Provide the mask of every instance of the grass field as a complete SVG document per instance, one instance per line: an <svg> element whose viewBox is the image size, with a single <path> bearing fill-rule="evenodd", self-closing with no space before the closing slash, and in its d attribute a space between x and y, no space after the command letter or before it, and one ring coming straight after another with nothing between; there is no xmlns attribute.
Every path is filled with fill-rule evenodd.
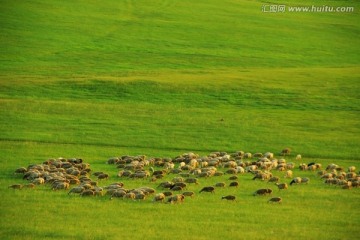
<svg viewBox="0 0 360 240"><path fill-rule="evenodd" d="M334 186L328 186L313 172L294 170L294 175L308 177L312 180L308 185L293 186L280 194L273 185L260 181L253 181L250 172L239 176L240 188L217 189L215 194L199 194L181 204L153 204L150 198L143 202L123 201L118 199L69 197L65 191L51 191L48 185L17 191L8 188L10 184L26 182L12 173L16 168L58 157L80 157L91 164L92 171L106 171L111 177L99 184L103 186L120 180L129 188L158 185L147 180L118 179L115 166L104 164L112 156L145 154L149 157L174 157L186 152L195 152L202 156L214 151L274 152L277 156L284 147L291 147L294 153L285 159L295 162L295 154L303 154L302 163L317 162L324 166L333 162L345 168L355 166L360 170L360 94L359 46L360 20L358 1L291 1L277 2L228 0L224 1L155 0L89 1L33 1L3 1L0 7L1 41L0 70L0 175L0 239L228 239L355 239L360 233L359 189L344 190ZM263 5L284 4L288 6L351 6L355 9L353 13L305 12L265 13L261 11ZM283 200L282 204L267 204L268 197L253 197L252 192L261 187L271 187ZM226 176L200 179L200 186L191 185L188 190L198 192L201 187L223 181L229 183ZM237 203L221 201L220 197L227 194L237 195ZM286 182L284 172L273 171ZM174 174L165 178L171 180Z"/></svg>

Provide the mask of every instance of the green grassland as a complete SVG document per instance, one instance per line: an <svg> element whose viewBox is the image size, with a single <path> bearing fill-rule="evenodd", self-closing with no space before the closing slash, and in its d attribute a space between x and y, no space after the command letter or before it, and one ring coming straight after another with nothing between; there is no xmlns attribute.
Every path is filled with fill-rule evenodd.
<svg viewBox="0 0 360 240"><path fill-rule="evenodd" d="M17 191L8 188L10 184L26 182L12 173L16 168L58 157L80 157L91 164L93 171L104 171L110 174L110 179L100 182L101 186L121 180L127 188L142 186L156 187L157 183L141 180L118 179L115 166L104 164L112 156L145 154L149 157L174 157L185 152L193 152L204 155L214 151L234 152L240 150L252 152L273 152L277 155L284 147L291 147L294 153L286 159L295 162L295 154L303 154L302 162L318 162L324 166L334 162L345 168L355 166L360 170L360 100L360 72L359 67L360 31L359 1L252 1L178 0L40 1L3 1L0 5L1 46L0 65L0 239L288 239L355 239L360 233L359 189L343 190L338 187L325 185L316 173L294 170L294 176L311 177L309 185L294 186L280 193L271 183L251 180L252 174L239 175L240 188L217 189L215 194L197 193L201 187L223 181L229 183L228 175L199 180L201 185L191 185L187 190L196 192L196 196L185 200L183 204L153 204L150 197L143 202L114 199L110 201L108 197L88 198L67 195L65 191L52 191L48 185ZM289 6L354 6L354 13L265 13L261 11L263 4L285 4ZM283 204L267 204L268 197L252 197L254 190L265 187L273 187L274 195L283 197ZM220 198L227 194L237 195L237 202L228 202ZM273 172L285 181L283 172ZM175 175L168 175L165 180L171 180Z"/></svg>

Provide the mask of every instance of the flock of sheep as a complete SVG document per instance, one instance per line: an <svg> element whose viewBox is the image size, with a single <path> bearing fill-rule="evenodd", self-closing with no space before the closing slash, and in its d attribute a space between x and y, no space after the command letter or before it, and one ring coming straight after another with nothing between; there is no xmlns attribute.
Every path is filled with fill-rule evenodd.
<svg viewBox="0 0 360 240"><path fill-rule="evenodd" d="M293 170L297 164L286 161L284 157L291 154L291 150L287 148L280 153L281 158L276 158L272 152L260 153L248 153L241 151L229 154L225 152L214 152L204 156L200 156L194 153L185 153L173 158L149 158L144 155L115 157L108 159L107 164L112 164L118 169L116 177L121 180L132 179L147 179L152 187L146 186L140 186L136 188L127 189L123 182L117 182L101 186L102 181L108 179L111 174L93 171L89 164L78 158L64 159L66 158L50 159L40 164L34 164L16 169L14 174L21 174L23 179L29 182L25 184L15 184L8 187L15 189L33 188L37 185L47 184L53 190L66 190L68 195L91 196L107 196L111 199L118 198L124 199L141 200L151 197L153 202L182 203L186 197L193 197L197 194L214 193L217 188L231 187L236 189L239 185L238 174L250 174L252 180L259 180L275 184L279 190L285 190L294 184L308 184L311 180L306 177L293 177ZM298 168L302 171L317 171L320 179L324 179L324 183L336 185L346 189L359 186L360 180L360 175L356 173L356 168L352 166L346 169L332 163L323 170L320 163L299 163ZM226 174L231 176L227 178L231 183L218 182L210 186L199 186L200 178L222 176ZM253 195L267 196L274 192L271 188L266 187L254 190ZM289 179L289 185L273 174L274 171L283 173L285 179ZM272 197L268 199L268 203L282 203L282 197ZM219 198L231 201L236 201L236 195L226 195ZM187 190L188 185L199 185L197 193ZM296 161L301 161L301 155L296 155Z"/></svg>

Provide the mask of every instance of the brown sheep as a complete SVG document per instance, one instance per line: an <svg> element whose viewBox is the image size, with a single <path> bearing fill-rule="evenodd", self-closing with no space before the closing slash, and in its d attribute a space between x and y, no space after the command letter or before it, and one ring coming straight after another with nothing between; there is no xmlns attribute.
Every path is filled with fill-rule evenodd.
<svg viewBox="0 0 360 240"><path fill-rule="evenodd" d="M158 193L160 194L156 194L153 200L155 202L161 201L162 203L164 201L166 196L165 195L164 193Z"/></svg>
<svg viewBox="0 0 360 240"><path fill-rule="evenodd" d="M229 185L229 187L238 187L239 185L239 183L237 182L231 182Z"/></svg>
<svg viewBox="0 0 360 240"><path fill-rule="evenodd" d="M255 191L253 195L255 196L258 195L270 195L272 194L272 190L270 189L257 189L259 190Z"/></svg>
<svg viewBox="0 0 360 240"><path fill-rule="evenodd" d="M280 197L275 197L270 199L269 198L268 203L272 202L273 203L281 203L282 202L282 198Z"/></svg>
<svg viewBox="0 0 360 240"><path fill-rule="evenodd" d="M226 195L228 196L224 196L220 199L224 199L232 201L236 201L236 197L232 195Z"/></svg>
<svg viewBox="0 0 360 240"><path fill-rule="evenodd" d="M215 189L215 188L211 186L206 186L208 187L203 187L199 192L199 193L204 192L209 192L214 193Z"/></svg>
<svg viewBox="0 0 360 240"><path fill-rule="evenodd" d="M71 193L78 193L78 194L82 193L85 189L84 187L80 186L76 187L75 187L71 189L68 193L69 196L70 194Z"/></svg>
<svg viewBox="0 0 360 240"><path fill-rule="evenodd" d="M101 173L103 174L100 174L97 176L98 180L107 179L109 178L109 175L105 173Z"/></svg>
<svg viewBox="0 0 360 240"><path fill-rule="evenodd" d="M276 183L277 186L280 192L281 189L288 189L288 185L285 183Z"/></svg>
<svg viewBox="0 0 360 240"><path fill-rule="evenodd" d="M185 191L187 192L183 192L182 195L189 197L192 197L196 194L194 192L190 191Z"/></svg>
<svg viewBox="0 0 360 240"><path fill-rule="evenodd" d="M226 183L222 182L218 182L220 183L217 183L213 186L218 187L225 187L226 185Z"/></svg>
<svg viewBox="0 0 360 240"><path fill-rule="evenodd" d="M135 193L131 192L127 193L124 195L124 198L130 199L134 200L136 196Z"/></svg>
<svg viewBox="0 0 360 240"><path fill-rule="evenodd" d="M81 193L80 194L81 197L90 196L95 196L95 192L93 190L89 189L87 190L85 190Z"/></svg>
<svg viewBox="0 0 360 240"><path fill-rule="evenodd" d="M290 155L291 153L291 149L290 148L286 148L281 151L281 155L285 156L286 155Z"/></svg>
<svg viewBox="0 0 360 240"><path fill-rule="evenodd" d="M269 182L277 182L281 179L279 177L275 176L271 177L268 181Z"/></svg>
<svg viewBox="0 0 360 240"><path fill-rule="evenodd" d="M177 195L169 197L167 202L172 204L175 203L182 203L184 201L185 197L184 195L180 194Z"/></svg>
<svg viewBox="0 0 360 240"><path fill-rule="evenodd" d="M14 185L10 185L9 188L16 189L22 189L23 187L23 185L21 184L12 184Z"/></svg>
<svg viewBox="0 0 360 240"><path fill-rule="evenodd" d="M114 198L122 198L126 195L126 191L120 190L116 190L112 192L110 199L111 200Z"/></svg>

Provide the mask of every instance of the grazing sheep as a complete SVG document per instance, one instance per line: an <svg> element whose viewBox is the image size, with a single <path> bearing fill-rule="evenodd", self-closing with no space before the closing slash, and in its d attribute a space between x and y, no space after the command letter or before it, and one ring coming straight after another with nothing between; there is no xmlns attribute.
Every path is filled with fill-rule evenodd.
<svg viewBox="0 0 360 240"><path fill-rule="evenodd" d="M132 192L128 192L130 193L126 193L123 198L131 199L134 200L136 196L136 194Z"/></svg>
<svg viewBox="0 0 360 240"><path fill-rule="evenodd" d="M69 189L69 185L70 187L69 183L65 182L61 182L56 184L55 184L52 189L54 190L65 189L65 190Z"/></svg>
<svg viewBox="0 0 360 240"><path fill-rule="evenodd" d="M17 173L21 174L25 174L27 171L28 170L24 167L19 167L21 168L16 169L14 173L17 174Z"/></svg>
<svg viewBox="0 0 360 240"><path fill-rule="evenodd" d="M215 189L215 188L211 186L206 186L208 187L203 187L199 192L199 193L204 192L209 192L214 193Z"/></svg>
<svg viewBox="0 0 360 240"><path fill-rule="evenodd" d="M272 202L273 203L281 203L282 202L282 198L280 197L275 197L270 199L269 198L268 203Z"/></svg>
<svg viewBox="0 0 360 240"><path fill-rule="evenodd" d="M174 195L173 194L173 192L167 191L163 192L163 193L166 197Z"/></svg>
<svg viewBox="0 0 360 240"><path fill-rule="evenodd" d="M185 181L187 183L192 183L199 184L198 179L196 178L186 178Z"/></svg>
<svg viewBox="0 0 360 240"><path fill-rule="evenodd" d="M272 193L272 189L257 189L259 190L255 191L253 195L255 196L258 195L271 195Z"/></svg>
<svg viewBox="0 0 360 240"><path fill-rule="evenodd" d="M172 179L172 182L176 183L180 182L184 182L184 178L180 177L176 177Z"/></svg>
<svg viewBox="0 0 360 240"><path fill-rule="evenodd" d="M156 202L160 201L163 202L164 201L166 196L165 195L164 193L159 193L155 195L153 201Z"/></svg>
<svg viewBox="0 0 360 240"><path fill-rule="evenodd" d="M300 184L302 182L302 178L298 177L294 178L290 183L290 185L295 184L293 183Z"/></svg>
<svg viewBox="0 0 360 240"><path fill-rule="evenodd" d="M76 187L75 187L71 189L68 193L69 196L70 194L71 193L78 193L78 194L82 193L85 189L84 187L80 186Z"/></svg>
<svg viewBox="0 0 360 240"><path fill-rule="evenodd" d="M227 170L226 173L229 174L237 174L237 170L235 168L231 168Z"/></svg>
<svg viewBox="0 0 360 240"><path fill-rule="evenodd" d="M16 189L22 189L23 187L23 185L21 184L12 184L14 185L10 185L9 188Z"/></svg>
<svg viewBox="0 0 360 240"><path fill-rule="evenodd" d="M31 182L37 185L40 185L45 183L45 179L40 177L35 179Z"/></svg>
<svg viewBox="0 0 360 240"><path fill-rule="evenodd" d="M222 196L221 200L222 199L224 199L232 201L236 201L236 196L232 195L228 195L226 196Z"/></svg>
<svg viewBox="0 0 360 240"><path fill-rule="evenodd" d="M87 189L89 190L85 190L81 193L80 194L81 197L90 196L95 196L95 192L91 189Z"/></svg>
<svg viewBox="0 0 360 240"><path fill-rule="evenodd" d="M185 197L185 196L181 194L177 194L177 195L169 197L167 202L172 204L175 203L182 203L184 201Z"/></svg>
<svg viewBox="0 0 360 240"><path fill-rule="evenodd" d="M276 183L277 186L280 192L281 189L288 189L288 185L285 183Z"/></svg>
<svg viewBox="0 0 360 240"><path fill-rule="evenodd" d="M196 194L192 191L185 191L187 192L183 192L182 195L189 197L192 197Z"/></svg>
<svg viewBox="0 0 360 240"><path fill-rule="evenodd" d="M302 171L304 171L308 169L308 165L304 163L303 163L299 165L299 169Z"/></svg>
<svg viewBox="0 0 360 240"><path fill-rule="evenodd" d="M169 188L173 191L182 191L183 189L183 187L181 186L175 186L175 185L171 188Z"/></svg>
<svg viewBox="0 0 360 240"><path fill-rule="evenodd" d="M354 166L352 166L348 168L348 172L354 172L355 174L356 170L356 167Z"/></svg>
<svg viewBox="0 0 360 240"><path fill-rule="evenodd" d="M229 187L238 187L239 185L239 183L235 181L236 182L231 182L229 185Z"/></svg>
<svg viewBox="0 0 360 240"><path fill-rule="evenodd" d="M277 182L281 179L279 177L275 176L271 177L268 181L269 182Z"/></svg>
<svg viewBox="0 0 360 240"><path fill-rule="evenodd" d="M27 183L29 184L25 184L24 187L29 188L34 188L35 186L35 184L33 183Z"/></svg>
<svg viewBox="0 0 360 240"><path fill-rule="evenodd" d="M310 181L310 179L306 177L302 177L301 179L301 183L303 183L308 184Z"/></svg>
<svg viewBox="0 0 360 240"><path fill-rule="evenodd" d="M225 187L226 185L226 183L222 182L218 182L220 183L216 183L215 186L216 187Z"/></svg>
<svg viewBox="0 0 360 240"><path fill-rule="evenodd" d="M183 182L178 182L173 184L175 185L173 186L178 186L183 188L184 189L188 188L187 187L187 184ZM172 189L171 187L170 189Z"/></svg>
<svg viewBox="0 0 360 240"><path fill-rule="evenodd" d="M146 195L150 195L154 193L155 193L155 189L148 187L141 187L137 189L140 190Z"/></svg>
<svg viewBox="0 0 360 240"><path fill-rule="evenodd" d="M290 155L291 153L291 149L290 148L286 148L281 151L281 155L285 156L286 155Z"/></svg>
<svg viewBox="0 0 360 240"><path fill-rule="evenodd" d="M229 177L229 180L238 180L238 176L234 176L236 175Z"/></svg>
<svg viewBox="0 0 360 240"><path fill-rule="evenodd" d="M252 158L252 154L248 152L249 153L244 153L244 158Z"/></svg>
<svg viewBox="0 0 360 240"><path fill-rule="evenodd" d="M100 180L104 179L108 179L109 175L105 173L102 173L100 174L96 177Z"/></svg>
<svg viewBox="0 0 360 240"><path fill-rule="evenodd" d="M300 161L302 158L303 157L299 154L297 154L296 159L296 160Z"/></svg>
<svg viewBox="0 0 360 240"><path fill-rule="evenodd" d="M135 193L135 198L133 199L138 200L145 200L146 196L145 194L141 193L137 193L136 195Z"/></svg>
<svg viewBox="0 0 360 240"><path fill-rule="evenodd" d="M287 178L292 178L293 174L292 170L287 170L284 177Z"/></svg>
<svg viewBox="0 0 360 240"><path fill-rule="evenodd" d="M169 181L165 181L167 182L163 182L158 185L158 188L170 188L174 186L174 183Z"/></svg>

